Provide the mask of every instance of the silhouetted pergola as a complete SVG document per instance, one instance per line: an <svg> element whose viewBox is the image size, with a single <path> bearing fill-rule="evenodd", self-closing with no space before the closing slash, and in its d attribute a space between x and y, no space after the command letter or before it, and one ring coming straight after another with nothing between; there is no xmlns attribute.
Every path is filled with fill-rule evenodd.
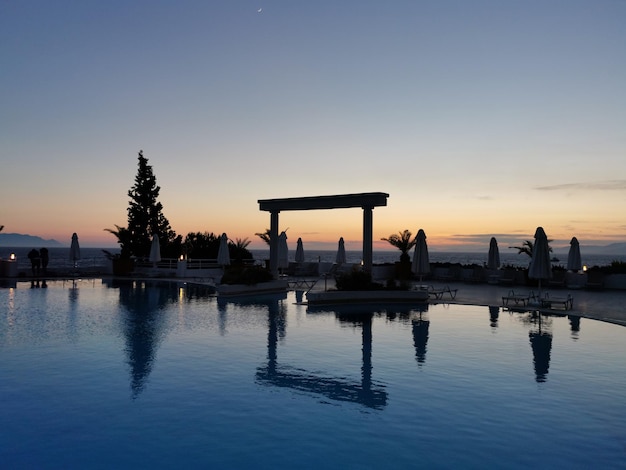
<svg viewBox="0 0 626 470"><path fill-rule="evenodd" d="M371 273L372 266L373 242L373 208L380 206L386 206L389 194L378 192L366 193L289 198L258 200L260 210L270 212L270 268L274 276L278 276L278 249L279 215L280 211L296 211L361 207L363 211L363 269Z"/></svg>

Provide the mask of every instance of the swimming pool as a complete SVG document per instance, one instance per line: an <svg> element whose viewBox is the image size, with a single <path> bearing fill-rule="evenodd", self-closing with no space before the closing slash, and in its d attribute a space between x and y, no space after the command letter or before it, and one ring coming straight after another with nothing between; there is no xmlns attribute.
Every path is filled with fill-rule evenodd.
<svg viewBox="0 0 626 470"><path fill-rule="evenodd" d="M19 282L16 289L0 289L0 461L5 468L374 468L597 467L626 468L626 328L585 319L502 312L499 308L445 305L318 309L296 304L296 293L229 301L216 298L208 288L180 283L86 281L50 281L45 288Z"/></svg>

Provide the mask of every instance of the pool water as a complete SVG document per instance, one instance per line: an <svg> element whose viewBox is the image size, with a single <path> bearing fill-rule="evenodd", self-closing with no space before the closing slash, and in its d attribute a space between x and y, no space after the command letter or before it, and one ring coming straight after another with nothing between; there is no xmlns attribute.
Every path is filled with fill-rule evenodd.
<svg viewBox="0 0 626 470"><path fill-rule="evenodd" d="M489 468L626 468L626 328L586 319L503 312L499 308L447 305L345 307L313 309L295 302L301 293L225 301L206 288L182 283L83 280L48 282L46 288L19 282L16 288L0 289L0 460L2 468Z"/></svg>

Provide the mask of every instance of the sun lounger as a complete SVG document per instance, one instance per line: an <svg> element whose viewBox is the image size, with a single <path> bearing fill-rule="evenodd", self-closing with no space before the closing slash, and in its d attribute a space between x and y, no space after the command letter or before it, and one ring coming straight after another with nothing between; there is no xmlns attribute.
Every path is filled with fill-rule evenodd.
<svg viewBox="0 0 626 470"><path fill-rule="evenodd" d="M547 308L551 309L556 308L564 310L571 310L573 307L573 298L570 293L565 297L551 297L547 292L545 297L540 300L541 306Z"/></svg>
<svg viewBox="0 0 626 470"><path fill-rule="evenodd" d="M535 296L534 292L522 293L516 293L511 289L507 295L502 297L503 306L509 306L511 302L516 306L527 306L531 300L535 300Z"/></svg>
<svg viewBox="0 0 626 470"><path fill-rule="evenodd" d="M288 287L293 290L304 289L302 290L307 290L313 287L316 283L318 279L308 279L300 278L296 279L288 280Z"/></svg>
<svg viewBox="0 0 626 470"><path fill-rule="evenodd" d="M428 290L428 294L438 300L441 300L446 292L450 297L450 299L455 299L458 289L451 289L447 286L440 288L436 288L433 286L429 286Z"/></svg>

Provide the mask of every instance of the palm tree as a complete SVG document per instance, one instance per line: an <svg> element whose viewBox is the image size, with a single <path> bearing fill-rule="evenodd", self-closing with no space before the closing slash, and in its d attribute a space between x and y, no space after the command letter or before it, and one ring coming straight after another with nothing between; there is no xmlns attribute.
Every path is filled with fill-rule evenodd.
<svg viewBox="0 0 626 470"><path fill-rule="evenodd" d="M534 243L532 240L527 240L523 242L522 246L511 246L508 248L513 248L518 250L518 254L527 254L531 259L533 255ZM549 247L549 252L552 252L552 247ZM548 240L548 243L552 242L554 240Z"/></svg>
<svg viewBox="0 0 626 470"><path fill-rule="evenodd" d="M117 256L112 254L106 250L102 250L105 254L105 255L111 259L118 257L124 259L130 259L132 252L130 247L132 236L131 232L125 227L121 227L115 224L116 229L111 229L107 228L103 230L116 236L118 240L120 247L120 254Z"/></svg>
<svg viewBox="0 0 626 470"><path fill-rule="evenodd" d="M410 261L409 251L414 247L416 243L416 239L411 239L412 234L409 230L405 230L399 233L390 235L388 238L381 238L381 240L386 241L393 246L397 248L401 251L400 262L406 262Z"/></svg>
<svg viewBox="0 0 626 470"><path fill-rule="evenodd" d="M270 244L270 237L271 231L269 228L264 231L266 232L259 233L255 233L255 235L259 237L269 246Z"/></svg>
<svg viewBox="0 0 626 470"><path fill-rule="evenodd" d="M247 248L251 242L247 237L242 239L236 237L235 241L230 240L229 246L230 250L229 250L235 263L235 264L239 264L245 259L253 259L253 255Z"/></svg>
<svg viewBox="0 0 626 470"><path fill-rule="evenodd" d="M238 249L245 249L250 245L251 241L246 237L242 239L238 238L235 239L234 246Z"/></svg>

